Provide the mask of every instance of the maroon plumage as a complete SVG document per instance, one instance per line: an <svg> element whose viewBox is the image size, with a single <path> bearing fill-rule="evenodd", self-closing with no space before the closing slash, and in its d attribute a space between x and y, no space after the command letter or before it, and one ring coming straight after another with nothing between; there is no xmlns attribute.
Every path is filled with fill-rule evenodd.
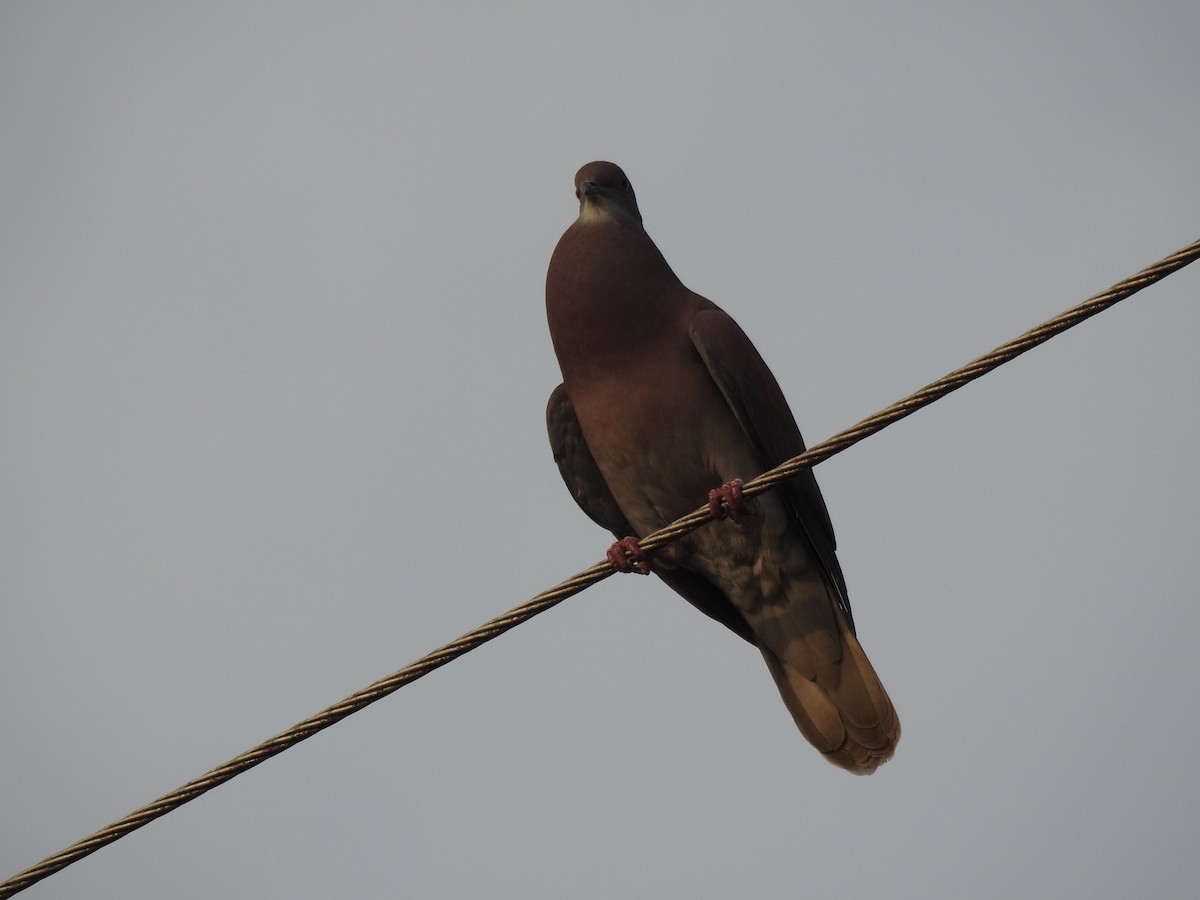
<svg viewBox="0 0 1200 900"><path fill-rule="evenodd" d="M553 452L567 486L583 511L617 537L646 535L704 503L710 489L739 477L748 478L805 450L803 440L777 382L747 337L727 314L679 281L643 227L632 187L622 170L610 162L592 162L575 175L581 212L555 248L547 278L547 320L564 379L549 400L547 419ZM759 648L799 729L830 761L855 773L869 773L892 755L901 731L888 696L858 642L829 516L812 471L808 470L755 500L755 513L738 523L720 521L696 530L650 562L652 570L687 600Z"/></svg>

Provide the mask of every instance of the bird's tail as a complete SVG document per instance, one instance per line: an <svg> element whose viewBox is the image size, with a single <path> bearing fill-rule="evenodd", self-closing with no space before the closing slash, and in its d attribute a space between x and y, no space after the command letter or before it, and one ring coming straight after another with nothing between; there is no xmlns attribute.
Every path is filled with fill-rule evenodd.
<svg viewBox="0 0 1200 900"><path fill-rule="evenodd" d="M833 763L855 774L869 774L892 756L900 736L899 719L886 692L861 646L839 612L835 612L841 647L841 660L826 669L817 680L806 677L764 646L760 647L784 701L803 735Z"/></svg>

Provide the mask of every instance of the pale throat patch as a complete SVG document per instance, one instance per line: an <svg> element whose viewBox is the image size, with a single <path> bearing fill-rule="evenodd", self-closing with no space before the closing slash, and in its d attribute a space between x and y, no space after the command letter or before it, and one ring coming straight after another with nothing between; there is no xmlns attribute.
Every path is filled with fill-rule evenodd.
<svg viewBox="0 0 1200 900"><path fill-rule="evenodd" d="M611 213L606 209L603 203L583 201L581 205L579 217L579 221L583 223L590 223L605 220L612 218Z"/></svg>

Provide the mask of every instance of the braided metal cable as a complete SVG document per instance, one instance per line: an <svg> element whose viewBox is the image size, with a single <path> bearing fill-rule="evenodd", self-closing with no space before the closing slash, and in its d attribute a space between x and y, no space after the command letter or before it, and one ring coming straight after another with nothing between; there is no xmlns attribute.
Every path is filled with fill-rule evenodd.
<svg viewBox="0 0 1200 900"><path fill-rule="evenodd" d="M0 900L13 895L343 719L611 575L614 571L608 561L596 564L397 671L161 797L0 884ZM1118 302L1200 258L1200 241L1195 242L947 375L743 485L744 496L760 494L805 468L823 461ZM638 541L644 551L657 549L712 520L707 504Z"/></svg>

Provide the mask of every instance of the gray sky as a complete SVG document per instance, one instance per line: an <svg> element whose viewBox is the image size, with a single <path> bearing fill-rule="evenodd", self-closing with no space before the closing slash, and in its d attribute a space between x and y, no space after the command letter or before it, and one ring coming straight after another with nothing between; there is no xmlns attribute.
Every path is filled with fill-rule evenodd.
<svg viewBox="0 0 1200 900"><path fill-rule="evenodd" d="M609 539L574 507L551 461L541 417L558 372L544 323L543 278L553 244L577 213L570 179L584 161L612 158L631 175L649 230L684 281L731 312L769 361L813 443L1200 236L1200 70L1196 3L776 4L504 4L434 11L426 4L8 4L0 6L0 810L0 878L7 877L602 557ZM1200 871L1196 853L1200 486L1196 467L1200 266L1190 268L820 467L863 642L898 708L905 732L894 762L859 780L827 765L796 731L758 654L652 579L614 578L29 890L28 898L375 897L1192 897Z"/></svg>

